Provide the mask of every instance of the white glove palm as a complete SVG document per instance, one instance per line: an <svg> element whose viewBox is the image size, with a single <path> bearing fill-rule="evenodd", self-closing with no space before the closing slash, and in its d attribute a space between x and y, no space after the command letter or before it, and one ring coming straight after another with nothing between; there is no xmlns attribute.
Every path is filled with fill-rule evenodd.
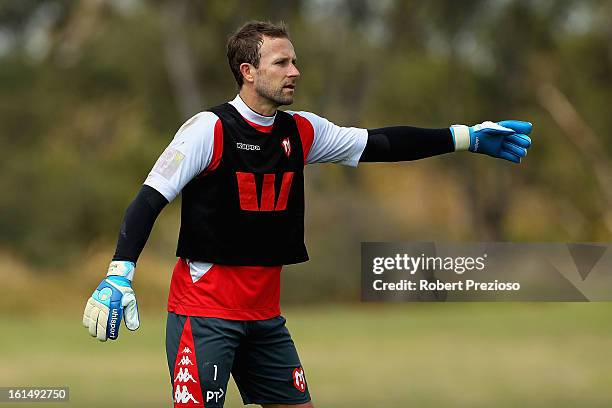
<svg viewBox="0 0 612 408"><path fill-rule="evenodd" d="M127 329L134 331L138 329L140 324L136 296L131 286L134 270L134 263L125 261L115 261L110 264L107 276L98 286L87 302L83 316L83 325L88 328L91 335L101 341L105 341L109 338L113 340L117 339L121 320L123 315Z"/></svg>

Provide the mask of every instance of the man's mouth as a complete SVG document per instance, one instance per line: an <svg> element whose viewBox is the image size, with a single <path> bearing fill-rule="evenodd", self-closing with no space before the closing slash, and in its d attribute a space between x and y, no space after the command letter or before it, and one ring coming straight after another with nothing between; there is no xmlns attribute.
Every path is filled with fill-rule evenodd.
<svg viewBox="0 0 612 408"><path fill-rule="evenodd" d="M293 89L291 90L295 89L295 85L288 84L290 85L286 85L282 88L291 89Z"/></svg>

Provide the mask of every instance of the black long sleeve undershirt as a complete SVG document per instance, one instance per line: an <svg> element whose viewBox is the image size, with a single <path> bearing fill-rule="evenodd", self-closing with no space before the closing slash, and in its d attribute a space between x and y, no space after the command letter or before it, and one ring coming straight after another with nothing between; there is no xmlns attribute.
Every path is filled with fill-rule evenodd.
<svg viewBox="0 0 612 408"><path fill-rule="evenodd" d="M156 219L162 210L168 203L167 199L163 195L153 188L144 184L139 192L127 209L121 227L115 253L113 257L113 261L131 261L136 263L140 254L143 249L150 234Z"/></svg>
<svg viewBox="0 0 612 408"><path fill-rule="evenodd" d="M454 141L451 132L449 128L434 129L422 128L407 126L396 126L374 129L368 129L368 139L367 144L361 157L359 162L390 162L415 160L451 152L455 150Z"/></svg>

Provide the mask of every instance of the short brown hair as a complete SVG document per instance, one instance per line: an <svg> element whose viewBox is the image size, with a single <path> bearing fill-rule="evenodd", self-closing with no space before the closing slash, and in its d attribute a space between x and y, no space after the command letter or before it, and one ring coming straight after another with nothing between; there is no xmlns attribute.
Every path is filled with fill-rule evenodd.
<svg viewBox="0 0 612 408"><path fill-rule="evenodd" d="M274 24L270 22L256 21L250 21L246 23L229 38L227 44L227 54L228 62L239 88L243 86L243 78L239 68L242 63L249 63L258 68L260 59L260 48L263 42L263 36L274 38L290 38L286 26L282 21L278 24Z"/></svg>

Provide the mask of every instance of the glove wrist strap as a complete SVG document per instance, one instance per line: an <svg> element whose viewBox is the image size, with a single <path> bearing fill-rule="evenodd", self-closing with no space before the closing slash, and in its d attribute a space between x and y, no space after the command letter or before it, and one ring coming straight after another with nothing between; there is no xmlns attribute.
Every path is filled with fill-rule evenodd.
<svg viewBox="0 0 612 408"><path fill-rule="evenodd" d="M452 125L450 129L453 136L454 141L455 145L455 151L459 151L468 150L470 146L470 136L469 127L464 125Z"/></svg>
<svg viewBox="0 0 612 408"><path fill-rule="evenodd" d="M107 276L120 276L125 278L132 282L135 270L135 266L133 262L129 261L112 261L109 266Z"/></svg>

